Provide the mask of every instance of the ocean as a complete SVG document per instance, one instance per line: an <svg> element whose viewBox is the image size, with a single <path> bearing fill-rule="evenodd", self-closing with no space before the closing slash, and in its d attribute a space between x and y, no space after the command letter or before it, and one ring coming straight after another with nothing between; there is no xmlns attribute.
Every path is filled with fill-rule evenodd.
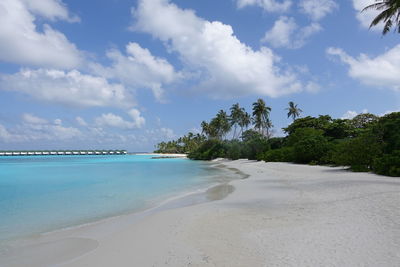
<svg viewBox="0 0 400 267"><path fill-rule="evenodd" d="M170 198L205 189L213 185L232 179L232 173L222 169L211 167L210 163L183 159L151 159L151 155L122 155L120 156L40 156L18 157L0 157L0 241L4 241L27 237L38 234L94 221L112 216L143 211L156 206Z"/></svg>

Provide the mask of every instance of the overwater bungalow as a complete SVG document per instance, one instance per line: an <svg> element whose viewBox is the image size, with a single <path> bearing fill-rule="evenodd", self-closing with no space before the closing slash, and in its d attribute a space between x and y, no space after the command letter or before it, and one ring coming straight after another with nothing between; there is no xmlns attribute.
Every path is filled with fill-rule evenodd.
<svg viewBox="0 0 400 267"><path fill-rule="evenodd" d="M65 151L67 150L61 151L56 151L52 150L54 151L2 151L0 152L0 156L26 156L53 155L51 156L60 155L117 155L126 154L128 153L124 150L85 150Z"/></svg>

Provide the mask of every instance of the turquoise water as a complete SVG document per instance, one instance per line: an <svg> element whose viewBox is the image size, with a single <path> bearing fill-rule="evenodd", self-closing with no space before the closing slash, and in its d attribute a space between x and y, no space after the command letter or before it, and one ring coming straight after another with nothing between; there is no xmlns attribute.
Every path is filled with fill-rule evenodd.
<svg viewBox="0 0 400 267"><path fill-rule="evenodd" d="M70 156L0 157L0 240L7 240L62 228L92 221L110 216L142 210L151 207L172 196L200 188L205 188L223 177L221 170L210 168L208 164L184 159L151 159L151 156L126 155L122 156Z"/></svg>

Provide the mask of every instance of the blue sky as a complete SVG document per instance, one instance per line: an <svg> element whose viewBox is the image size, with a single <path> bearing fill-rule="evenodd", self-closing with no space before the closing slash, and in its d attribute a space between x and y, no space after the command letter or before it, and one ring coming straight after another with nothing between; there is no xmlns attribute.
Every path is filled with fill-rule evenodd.
<svg viewBox="0 0 400 267"><path fill-rule="evenodd" d="M227 109L236 102L250 111L252 102L262 97L272 109L271 116L276 136L282 134L281 128L291 123L284 110L290 100L296 102L303 111L303 116L325 114L338 118L348 118L367 111L379 115L400 109L400 54L399 35L391 32L382 38L380 26L368 30L369 21L377 14L373 11L360 13L361 9L374 0L278 0L137 0L103 0L91 1L69 0L2 0L0 6L0 149L68 149L123 148L133 151L152 151L159 141L178 137L190 131L198 131L201 120L209 120L220 109Z"/></svg>

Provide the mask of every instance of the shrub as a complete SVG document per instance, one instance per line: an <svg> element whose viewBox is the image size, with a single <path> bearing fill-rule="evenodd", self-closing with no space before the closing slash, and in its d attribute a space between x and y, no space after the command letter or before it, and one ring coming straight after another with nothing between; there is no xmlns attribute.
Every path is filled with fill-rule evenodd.
<svg viewBox="0 0 400 267"><path fill-rule="evenodd" d="M220 157L224 157L226 156L227 146L221 141L213 139L205 141L196 151L194 151L187 156L191 159L202 160L211 160Z"/></svg>
<svg viewBox="0 0 400 267"><path fill-rule="evenodd" d="M293 147L285 147L278 149L270 150L264 153L264 155L263 160L267 162L293 162L294 160L294 151Z"/></svg>
<svg viewBox="0 0 400 267"><path fill-rule="evenodd" d="M297 128L293 134L289 136L288 141L288 145L293 146L294 152L294 161L298 163L309 163L312 161L320 162L322 157L324 157L329 149L328 144L327 138L323 136L324 131L311 128Z"/></svg>
<svg viewBox="0 0 400 267"><path fill-rule="evenodd" d="M381 157L375 159L373 165L373 169L375 173L383 175L392 176L400 176L400 150L396 150L391 154L386 154Z"/></svg>
<svg viewBox="0 0 400 267"><path fill-rule="evenodd" d="M243 157L252 160L262 160L264 152L270 149L267 138L264 136L253 130L249 130L244 132L242 136L243 140Z"/></svg>
<svg viewBox="0 0 400 267"><path fill-rule="evenodd" d="M335 163L339 165L350 166L353 171L366 171L370 170L375 159L381 155L382 145L379 141L377 137L370 132L368 132L359 136L345 141L338 145L337 151L333 155L332 159Z"/></svg>
<svg viewBox="0 0 400 267"><path fill-rule="evenodd" d="M279 149L283 147L285 143L285 139L287 138L281 137L273 137L268 140L268 143L271 149Z"/></svg>
<svg viewBox="0 0 400 267"><path fill-rule="evenodd" d="M234 142L229 143L226 154L226 157L232 160L236 160L240 158L242 158L242 148L240 143L236 141L232 141Z"/></svg>

